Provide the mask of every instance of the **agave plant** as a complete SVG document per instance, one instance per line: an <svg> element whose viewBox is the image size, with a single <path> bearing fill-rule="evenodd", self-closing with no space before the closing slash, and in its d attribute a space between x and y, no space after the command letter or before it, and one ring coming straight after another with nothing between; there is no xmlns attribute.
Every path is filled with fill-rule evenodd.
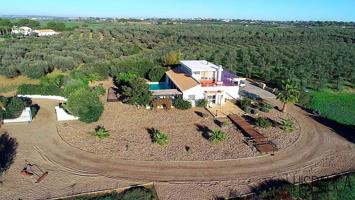
<svg viewBox="0 0 355 200"><path fill-rule="evenodd" d="M216 129L212 130L209 134L209 140L213 143L215 144L220 142L226 139L226 133L220 130Z"/></svg>
<svg viewBox="0 0 355 200"><path fill-rule="evenodd" d="M154 130L153 135L153 142L157 144L162 145L162 146L168 144L169 142L169 138L167 134L163 132L162 132L159 130Z"/></svg>
<svg viewBox="0 0 355 200"><path fill-rule="evenodd" d="M288 119L284 120L282 120L280 125L281 129L287 132L292 132L294 129L294 124L292 120Z"/></svg>
<svg viewBox="0 0 355 200"><path fill-rule="evenodd" d="M97 128L95 130L95 136L96 136L101 139L108 137L110 135L108 130L107 130L102 126L97 126Z"/></svg>

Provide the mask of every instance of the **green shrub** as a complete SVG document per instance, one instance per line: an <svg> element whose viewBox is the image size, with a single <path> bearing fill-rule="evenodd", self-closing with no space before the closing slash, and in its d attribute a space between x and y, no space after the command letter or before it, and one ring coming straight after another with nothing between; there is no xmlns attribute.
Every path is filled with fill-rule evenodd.
<svg viewBox="0 0 355 200"><path fill-rule="evenodd" d="M72 93L78 90L82 89L86 89L88 90L89 88L88 84L87 84L83 81L79 79L73 79L69 80L66 84L64 88L64 96L68 98Z"/></svg>
<svg viewBox="0 0 355 200"><path fill-rule="evenodd" d="M260 119L259 117L256 121L256 126L262 128L270 128L272 125L272 123L269 119L260 117Z"/></svg>
<svg viewBox="0 0 355 200"><path fill-rule="evenodd" d="M165 73L165 68L161 67L154 67L156 68L152 68L149 72L148 75L148 79L151 81L155 82L159 82L163 77Z"/></svg>
<svg viewBox="0 0 355 200"><path fill-rule="evenodd" d="M99 99L98 95L91 91L84 88L83 88L76 91L71 94L70 95L67 102L66 103L65 108L72 114L79 117L80 120L84 122L89 123L97 121L99 119L103 112L104 108L102 104Z"/></svg>
<svg viewBox="0 0 355 200"><path fill-rule="evenodd" d="M139 77L134 73L130 72L124 73L122 72L120 73L116 76L116 83L118 84L117 86L126 85L130 82L128 81L135 79Z"/></svg>
<svg viewBox="0 0 355 200"><path fill-rule="evenodd" d="M99 85L94 87L93 90L98 96L102 96L106 94L106 90L103 86L102 84Z"/></svg>
<svg viewBox="0 0 355 200"><path fill-rule="evenodd" d="M104 128L106 127L102 126L97 126L95 129L95 136L101 139L105 138L109 136L110 136L109 131Z"/></svg>
<svg viewBox="0 0 355 200"><path fill-rule="evenodd" d="M271 111L266 107L261 107L260 110L262 112L264 112L267 113Z"/></svg>
<svg viewBox="0 0 355 200"><path fill-rule="evenodd" d="M63 94L63 90L54 85L42 85L22 84L17 89L17 94L28 95L51 95L62 96Z"/></svg>
<svg viewBox="0 0 355 200"><path fill-rule="evenodd" d="M223 141L226 139L226 133L220 130L216 129L215 129L209 132L209 140L210 142L215 144Z"/></svg>
<svg viewBox="0 0 355 200"><path fill-rule="evenodd" d="M181 110L187 110L192 108L192 105L190 101L185 100L181 97L179 97L175 100L174 105L174 107Z"/></svg>
<svg viewBox="0 0 355 200"><path fill-rule="evenodd" d="M239 101L240 105L242 109L246 107L251 107L252 102L251 99L244 97L243 99Z"/></svg>
<svg viewBox="0 0 355 200"><path fill-rule="evenodd" d="M25 103L21 98L17 97L11 97L8 102L5 108L4 118L7 119L13 119L19 117L24 109L25 109Z"/></svg>
<svg viewBox="0 0 355 200"><path fill-rule="evenodd" d="M123 90L122 93L126 99L123 101L133 105L141 105L146 106L144 105L149 105L153 97L149 91L149 87L146 83L144 79L140 78L137 78L130 80L127 85L122 87Z"/></svg>
<svg viewBox="0 0 355 200"><path fill-rule="evenodd" d="M197 107L207 107L208 103L208 100L206 99L200 99L202 100L198 100L196 104Z"/></svg>
<svg viewBox="0 0 355 200"><path fill-rule="evenodd" d="M297 104L303 107L304 108L308 108L310 107L311 97L310 93L308 92L301 92L299 96L298 95L298 100Z"/></svg>
<svg viewBox="0 0 355 200"><path fill-rule="evenodd" d="M34 119L36 116L40 108L39 105L35 104L36 105L31 105L30 107L32 119Z"/></svg>
<svg viewBox="0 0 355 200"><path fill-rule="evenodd" d="M280 125L281 129L287 132L292 132L294 129L294 124L292 120L288 119L284 120L282 120Z"/></svg>
<svg viewBox="0 0 355 200"><path fill-rule="evenodd" d="M169 138L167 134L158 130L154 130L153 132L152 139L153 137L153 142L160 145L165 145L169 143Z"/></svg>

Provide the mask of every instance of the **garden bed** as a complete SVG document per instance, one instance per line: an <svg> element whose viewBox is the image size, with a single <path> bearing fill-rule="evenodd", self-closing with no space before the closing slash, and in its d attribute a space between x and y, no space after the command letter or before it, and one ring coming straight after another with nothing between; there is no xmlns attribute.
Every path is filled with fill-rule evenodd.
<svg viewBox="0 0 355 200"><path fill-rule="evenodd" d="M66 122L58 124L59 133L64 140L71 145L82 150L93 153L112 158L142 160L208 160L233 159L250 157L260 155L259 153L253 151L244 143L242 134L231 124L222 128L216 125L212 116L207 118L201 117L199 112L208 113L206 110L199 108L184 111L173 109L169 111L161 110L154 111L142 109L120 103L109 103L105 105L105 112L97 123L87 124L77 121ZM292 134L281 133L280 131L274 132L266 130L266 136L271 137L279 148L283 148L293 143L295 139ZM168 134L170 143L164 146L153 143L149 133L150 128L158 129ZM222 129L227 135L227 139L217 144L213 144L204 137L206 130L212 130L215 129ZM95 128L99 125L103 125L110 133L110 137L100 139L94 136ZM282 140L287 140L281 144Z"/></svg>

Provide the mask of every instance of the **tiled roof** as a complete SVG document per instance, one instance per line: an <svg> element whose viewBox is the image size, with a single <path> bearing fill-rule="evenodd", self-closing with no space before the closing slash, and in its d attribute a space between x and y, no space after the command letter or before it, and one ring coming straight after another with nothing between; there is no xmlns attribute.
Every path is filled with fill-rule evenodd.
<svg viewBox="0 0 355 200"><path fill-rule="evenodd" d="M199 83L194 79L190 76L185 73L178 67L176 68L175 68L166 72L166 74L170 79L181 91L185 91L199 85Z"/></svg>

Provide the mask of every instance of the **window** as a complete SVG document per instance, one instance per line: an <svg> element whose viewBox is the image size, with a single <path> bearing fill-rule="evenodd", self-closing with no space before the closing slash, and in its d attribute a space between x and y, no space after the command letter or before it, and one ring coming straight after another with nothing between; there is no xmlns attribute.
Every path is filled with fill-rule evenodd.
<svg viewBox="0 0 355 200"><path fill-rule="evenodd" d="M194 75L200 75L200 73L201 72L198 71L194 72Z"/></svg>
<svg viewBox="0 0 355 200"><path fill-rule="evenodd" d="M195 95L189 95L188 98L190 100L195 100L196 96L195 98Z"/></svg>

